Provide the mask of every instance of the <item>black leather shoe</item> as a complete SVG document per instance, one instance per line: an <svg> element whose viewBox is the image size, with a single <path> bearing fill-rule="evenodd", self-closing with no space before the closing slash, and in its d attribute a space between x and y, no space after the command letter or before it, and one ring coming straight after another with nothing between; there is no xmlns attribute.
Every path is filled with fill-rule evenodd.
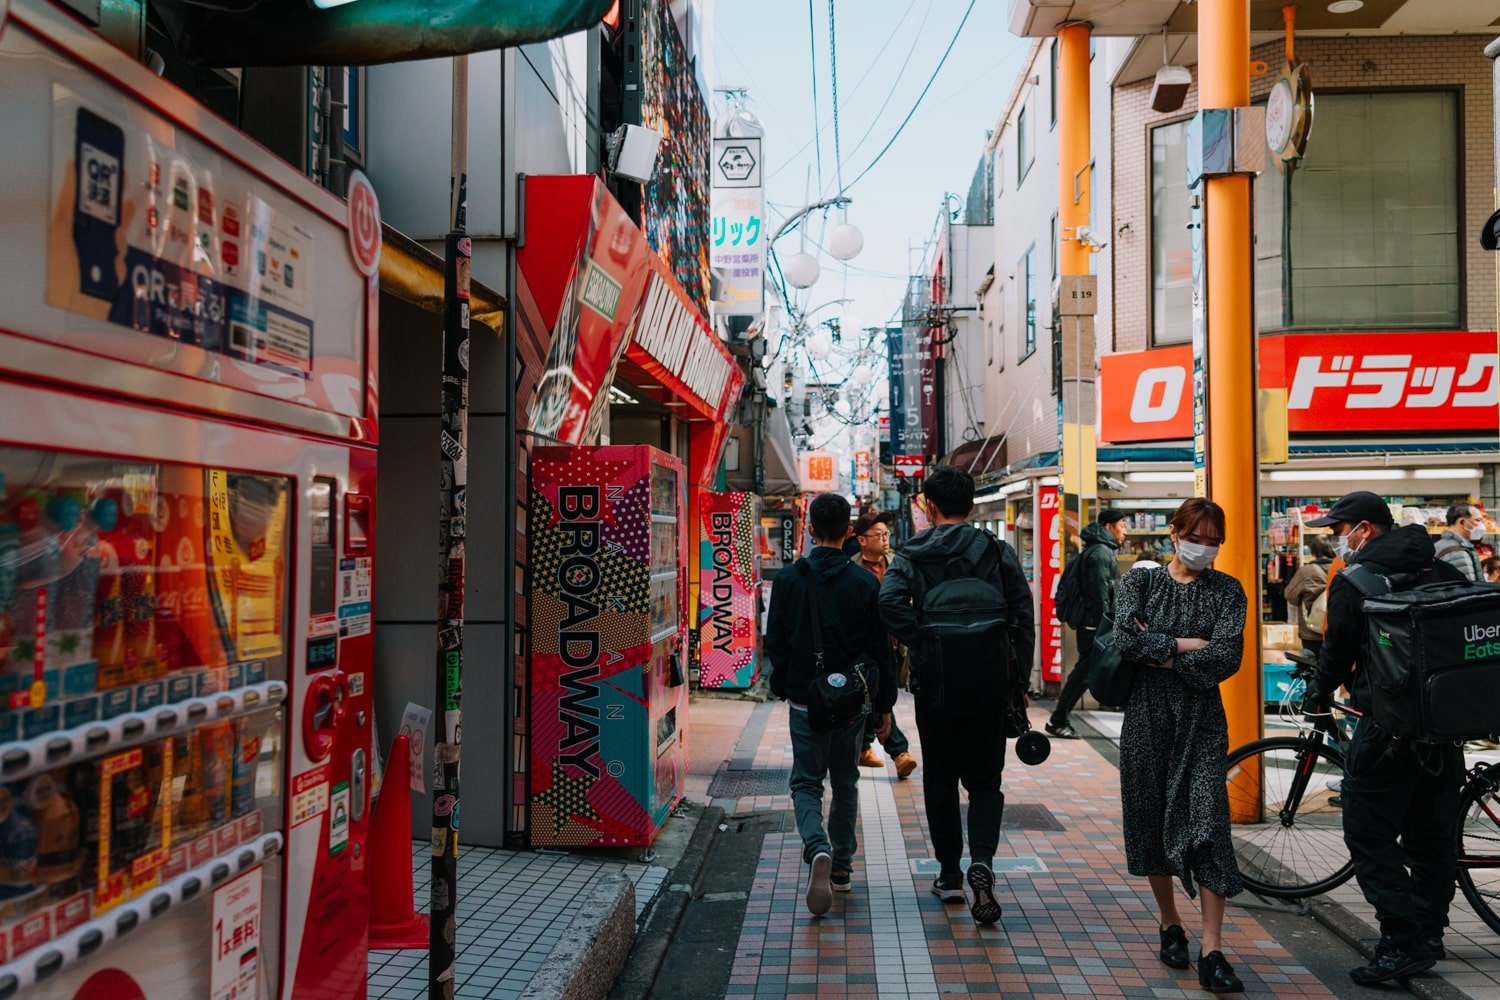
<svg viewBox="0 0 1500 1000"><path fill-rule="evenodd" d="M1198 976L1201 987L1216 994L1244 993L1243 983L1234 972L1221 951L1214 951L1200 957L1198 964Z"/></svg>
<svg viewBox="0 0 1500 1000"><path fill-rule="evenodd" d="M1447 958L1446 950L1443 944L1443 929L1424 931L1421 936L1421 943L1436 961L1441 961Z"/></svg>
<svg viewBox="0 0 1500 1000"><path fill-rule="evenodd" d="M1160 943L1159 957L1164 964L1172 968L1185 970L1191 968L1187 937L1182 927L1175 924L1160 931Z"/></svg>
<svg viewBox="0 0 1500 1000"><path fill-rule="evenodd" d="M1377 949L1376 958L1367 965L1355 968L1349 974L1352 981L1363 986L1371 986L1404 980L1410 976L1432 969L1438 959L1423 946L1420 954L1383 940Z"/></svg>
<svg viewBox="0 0 1500 1000"><path fill-rule="evenodd" d="M1045 724L1044 728L1047 733L1052 736L1060 739L1075 740L1081 737L1069 722L1057 723L1050 721Z"/></svg>

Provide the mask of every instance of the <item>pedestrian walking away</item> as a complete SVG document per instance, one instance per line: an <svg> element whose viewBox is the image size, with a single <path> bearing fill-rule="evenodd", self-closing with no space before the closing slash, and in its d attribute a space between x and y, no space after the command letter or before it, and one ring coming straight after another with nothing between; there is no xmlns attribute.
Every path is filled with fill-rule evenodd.
<svg viewBox="0 0 1500 1000"><path fill-rule="evenodd" d="M994 923L1001 917L993 869L1004 806L1002 783L1007 735L1019 735L1011 726L1015 711L1024 711L1027 670L1036 644L1031 592L1015 552L1006 543L966 522L973 507L974 481L967 471L951 466L937 466L927 476L921 503L933 526L917 535L891 562L880 589L880 611L891 634L910 649L917 724L924 754L923 787L927 820L940 872L931 890L945 902L963 900L965 879L972 894L971 913L979 923ZM957 789L961 782L968 796L968 837L971 862L966 879L961 864L965 838Z"/></svg>
<svg viewBox="0 0 1500 1000"><path fill-rule="evenodd" d="M1307 542L1310 558L1301 564L1284 587L1284 595L1289 606L1297 608L1299 637L1303 647L1315 657L1321 648L1326 617L1326 598L1328 586L1328 573L1334 557L1333 547L1323 535L1311 535Z"/></svg>
<svg viewBox="0 0 1500 1000"><path fill-rule="evenodd" d="M1247 609L1245 592L1235 578L1211 568L1227 532L1223 509L1206 498L1193 498L1179 506L1168 527L1175 555L1166 567L1125 574L1118 587L1116 641L1121 657L1138 665L1125 713L1120 741L1120 780L1127 868L1132 875L1147 877L1159 909L1160 959L1171 968L1190 969L1190 953L1172 879L1180 879L1190 898L1199 896L1203 919L1197 973L1201 987L1216 993L1241 993L1244 987L1223 953L1221 939L1225 902L1243 889L1231 839L1228 795L1224 777L1229 733L1218 685L1239 671Z"/></svg>
<svg viewBox="0 0 1500 1000"><path fill-rule="evenodd" d="M1447 530L1436 540L1435 549L1437 557L1457 569L1468 582L1480 582L1484 580L1480 560L1475 543L1483 539L1486 527L1484 514L1467 502L1450 506L1446 513Z"/></svg>
<svg viewBox="0 0 1500 1000"><path fill-rule="evenodd" d="M814 546L803 559L782 569L774 580L764 646L771 670L769 682L772 694L788 702L793 758L790 792L809 876L806 905L815 916L829 911L833 893L851 890L858 809L858 752L865 721L863 715L835 731L818 731L807 709L821 675L840 675L864 655L876 664L872 705L879 735L888 735L896 689L890 642L877 607L879 589L873 575L855 570L841 548L851 533L849 501L836 494L821 494L809 506L808 514ZM823 781L831 784L831 803L825 829L823 807Z"/></svg>
<svg viewBox="0 0 1500 1000"><path fill-rule="evenodd" d="M852 531L861 551L850 561L856 566L874 575L878 583L883 580L890 561L890 524L894 519L894 513L873 511L864 512L856 521ZM910 752L909 741L892 714L889 735L880 741L891 757L899 779L907 778L918 768L918 762ZM877 722L872 715L866 722L859 761L861 767L880 768L886 763L874 749ZM906 649L892 639L899 692L909 684L908 655Z"/></svg>
<svg viewBox="0 0 1500 1000"><path fill-rule="evenodd" d="M1090 659L1098 629L1103 616L1114 609L1115 591L1119 575L1117 553L1126 536L1126 515L1119 510L1107 509L1100 512L1095 522L1085 527L1082 533L1085 548L1069 562L1059 583L1058 618L1074 629L1078 647L1078 659L1063 686L1050 720L1045 726L1047 734L1064 739L1075 739L1079 736L1070 723L1069 715L1087 688Z"/></svg>
<svg viewBox="0 0 1500 1000"><path fill-rule="evenodd" d="M1388 505L1376 494L1362 491L1342 496L1325 516L1307 523L1333 528L1337 551L1347 564L1328 588L1327 624L1316 673L1305 703L1309 714L1326 714L1339 687L1348 686L1351 704L1363 713L1345 751L1345 773L1341 787L1344 835L1360 888L1376 913L1382 935L1373 962L1350 971L1351 978L1363 986L1399 981L1433 967L1443 955L1442 939L1455 889L1457 859L1455 824L1464 773L1463 748L1395 738L1369 715L1373 701L1370 680L1353 665L1366 659L1367 632L1363 598L1428 582L1463 581L1460 568L1440 558L1424 525L1395 526Z"/></svg>

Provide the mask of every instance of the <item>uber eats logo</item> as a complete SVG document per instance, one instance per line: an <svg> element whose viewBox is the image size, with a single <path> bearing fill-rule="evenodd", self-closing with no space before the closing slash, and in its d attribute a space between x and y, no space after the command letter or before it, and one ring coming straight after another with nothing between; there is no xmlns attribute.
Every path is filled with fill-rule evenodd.
<svg viewBox="0 0 1500 1000"><path fill-rule="evenodd" d="M1469 624L1463 628L1463 659L1467 661L1500 658L1500 624L1492 625Z"/></svg>

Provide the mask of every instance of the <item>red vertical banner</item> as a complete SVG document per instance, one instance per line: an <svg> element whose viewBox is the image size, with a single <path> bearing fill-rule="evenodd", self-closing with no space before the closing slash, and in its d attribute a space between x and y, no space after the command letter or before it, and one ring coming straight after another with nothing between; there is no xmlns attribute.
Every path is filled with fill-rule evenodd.
<svg viewBox="0 0 1500 1000"><path fill-rule="evenodd" d="M1039 592L1039 643L1042 678L1047 682L1060 682L1062 675L1063 641L1062 626L1055 614L1055 594L1061 570L1061 536L1062 514L1058 487L1053 486L1039 487L1037 509L1037 550L1039 557L1037 580Z"/></svg>

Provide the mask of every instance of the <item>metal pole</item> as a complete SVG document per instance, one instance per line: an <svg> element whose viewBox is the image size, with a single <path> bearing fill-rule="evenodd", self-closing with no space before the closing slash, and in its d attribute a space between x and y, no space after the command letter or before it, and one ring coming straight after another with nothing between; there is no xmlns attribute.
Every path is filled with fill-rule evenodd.
<svg viewBox="0 0 1500 1000"><path fill-rule="evenodd" d="M442 711L435 712L430 935L429 948L429 1000L452 1000L455 991L456 891L459 818L459 779L465 568L470 267L470 242L466 235L466 182L468 78L467 56L452 59L452 124L450 198L451 231L446 236L442 388L441 393L439 549L440 567L435 698Z"/></svg>

